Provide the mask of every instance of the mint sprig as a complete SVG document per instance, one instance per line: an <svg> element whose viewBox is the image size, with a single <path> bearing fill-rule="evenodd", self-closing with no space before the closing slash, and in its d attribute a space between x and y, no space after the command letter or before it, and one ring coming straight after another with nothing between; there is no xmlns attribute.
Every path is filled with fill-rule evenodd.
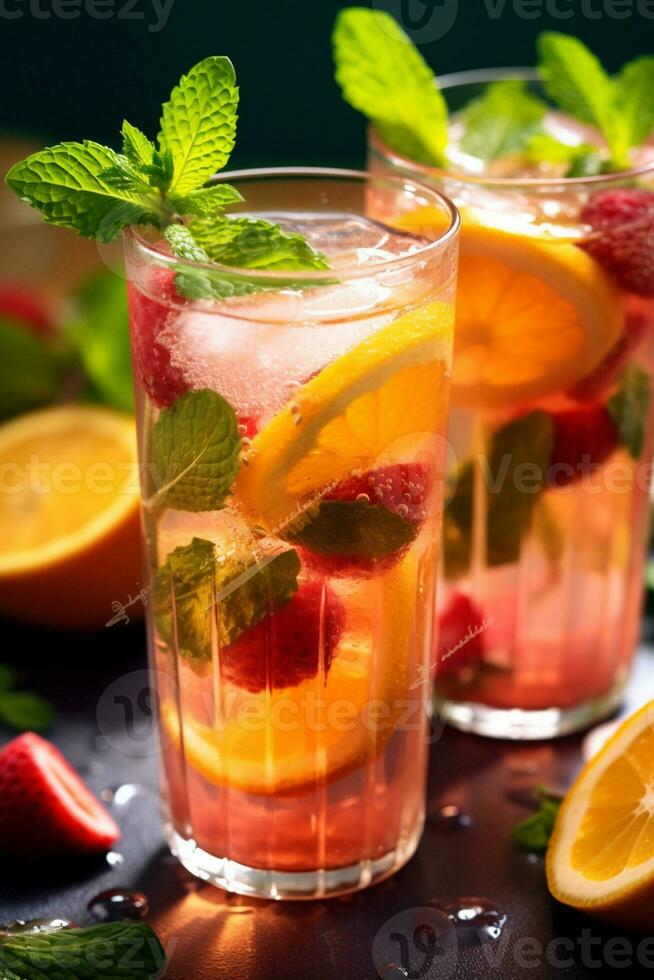
<svg viewBox="0 0 654 980"><path fill-rule="evenodd" d="M17 678L14 670L6 665L0 663L0 723L18 731L43 731L51 725L54 718L54 710L49 702L37 694L16 689Z"/></svg>
<svg viewBox="0 0 654 980"><path fill-rule="evenodd" d="M483 95L469 103L461 114L465 129L459 144L461 150L480 160L491 161L524 148L531 136L540 131L542 121L547 109L547 104L529 91L522 80L501 80L488 86Z"/></svg>
<svg viewBox="0 0 654 980"><path fill-rule="evenodd" d="M415 526L384 506L358 501L324 500L306 510L297 521L286 529L283 537L323 556L360 556L375 558L390 555L410 544L416 538L417 530Z"/></svg>
<svg viewBox="0 0 654 980"><path fill-rule="evenodd" d="M541 853L546 851L562 801L560 796L542 786L538 790L538 811L519 823L513 829L512 835L514 843L522 850Z"/></svg>
<svg viewBox="0 0 654 980"><path fill-rule="evenodd" d="M123 980L151 980L162 975L167 957L154 931L145 923L119 922L83 928L31 933L10 933L0 936L0 976L5 980L59 980L64 977L83 977L87 980L107 980L119 977Z"/></svg>
<svg viewBox="0 0 654 980"><path fill-rule="evenodd" d="M647 421L652 394L649 376L638 364L630 364L622 374L618 390L610 398L607 405L608 410L616 426L620 442L635 460L639 460L643 452Z"/></svg>

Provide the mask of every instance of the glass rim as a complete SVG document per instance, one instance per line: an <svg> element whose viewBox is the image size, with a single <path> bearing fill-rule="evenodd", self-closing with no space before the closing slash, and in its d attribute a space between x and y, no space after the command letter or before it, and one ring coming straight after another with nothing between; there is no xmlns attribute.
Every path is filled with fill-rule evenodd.
<svg viewBox="0 0 654 980"><path fill-rule="evenodd" d="M445 194L421 182L405 176L380 174L364 170L312 167L276 167L272 168L251 168L219 172L210 179L211 184L253 179L304 178L326 178L364 182L375 181L393 185L399 189L411 188L413 193L424 197L428 195L437 200L449 222L447 227L432 241L407 254L362 265L354 265L336 269L308 270L253 269L185 259L163 251L143 236L137 227L129 226L123 233L154 261L224 273L230 276L256 281L288 283L289 279L300 286L305 282L312 286L334 281L336 275L339 281L358 279L411 265L438 252L455 238L459 231L461 220L457 207Z"/></svg>
<svg viewBox="0 0 654 980"><path fill-rule="evenodd" d="M419 163L391 149L384 142L371 124L368 128L368 143L394 164L410 171L416 179L436 177L456 181L464 185L503 188L568 187L573 188L596 187L602 184L619 182L646 174L654 174L654 161L624 170L599 175L576 177L504 177L487 175L469 174ZM437 76L437 84L442 92L463 85L515 79L527 81L541 81L539 72L533 67L502 67L465 70Z"/></svg>

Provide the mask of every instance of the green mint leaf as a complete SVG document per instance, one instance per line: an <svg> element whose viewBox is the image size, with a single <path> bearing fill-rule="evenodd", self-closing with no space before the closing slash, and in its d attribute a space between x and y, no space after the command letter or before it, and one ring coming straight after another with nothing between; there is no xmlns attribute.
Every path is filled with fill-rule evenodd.
<svg viewBox="0 0 654 980"><path fill-rule="evenodd" d="M491 161L525 147L530 137L537 132L547 109L546 103L528 91L525 83L520 80L504 80L490 84L482 95L467 105L461 115L465 128L460 144L461 150L480 160Z"/></svg>
<svg viewBox="0 0 654 980"><path fill-rule="evenodd" d="M76 296L76 315L64 328L65 334L77 353L90 382L90 393L93 398L125 412L134 412L134 403L127 298L123 280L111 273L101 273L85 284Z"/></svg>
<svg viewBox="0 0 654 980"><path fill-rule="evenodd" d="M539 787L538 794L538 811L514 827L512 835L515 844L522 850L533 852L546 852L561 802L560 797L543 787Z"/></svg>
<svg viewBox="0 0 654 980"><path fill-rule="evenodd" d="M187 265L176 267L175 286L179 293L188 299L194 300L203 299L219 300L258 291L258 287L239 277L231 277L222 271ZM196 242L187 226L176 224L166 228L165 236L169 243L174 254L188 262L207 263L211 261L204 249Z"/></svg>
<svg viewBox="0 0 654 980"><path fill-rule="evenodd" d="M155 492L146 503L152 508L169 507L187 511L199 512L219 509L223 507L237 472L241 442L234 410L218 393L209 389L186 392L168 408L162 410L153 428L150 443L149 476L155 486Z"/></svg>
<svg viewBox="0 0 654 980"><path fill-rule="evenodd" d="M434 74L416 47L392 16L382 11L355 7L341 11L336 21L333 37L336 77L346 101L371 121L384 141L394 150L423 164L440 166L444 164L448 135L448 114L445 100L437 87Z"/></svg>
<svg viewBox="0 0 654 980"><path fill-rule="evenodd" d="M608 401L607 408L617 428L620 442L635 460L639 460L643 452L646 426L651 398L651 386L648 374L638 364L632 364L623 373L618 390Z"/></svg>
<svg viewBox="0 0 654 980"><path fill-rule="evenodd" d="M200 188L214 173L225 166L235 143L238 97L234 67L227 57L209 57L193 67L180 81L171 93L170 100L163 105L159 138L160 150L170 150L174 166L174 174L170 189L178 196Z"/></svg>
<svg viewBox="0 0 654 980"><path fill-rule="evenodd" d="M619 75L615 80L616 102L624 128L626 144L628 148L639 146L646 141L654 129L654 56L643 56L632 61L623 67Z"/></svg>
<svg viewBox="0 0 654 980"><path fill-rule="evenodd" d="M0 318L0 421L50 403L59 391L70 364L67 354L33 332L23 324L8 318Z"/></svg>
<svg viewBox="0 0 654 980"><path fill-rule="evenodd" d="M385 507L360 501L347 501L327 500L307 509L298 522L285 530L284 538L322 555L329 556L339 556L356 555L374 558L390 555L409 544L416 538L416 527Z"/></svg>
<svg viewBox="0 0 654 980"><path fill-rule="evenodd" d="M564 177L580 177L597 175L605 170L607 163L596 147L586 143L574 144L565 143L544 132L536 132L529 137L525 150L527 158L530 162L539 163L568 164L568 168L565 173Z"/></svg>
<svg viewBox="0 0 654 980"><path fill-rule="evenodd" d="M156 935L148 925L142 923L121 922L76 929L67 929L46 933L14 933L0 936L0 977L7 980L61 980L65 978L84 978L88 980L152 980L161 975L166 963L166 955Z"/></svg>
<svg viewBox="0 0 654 980"><path fill-rule="evenodd" d="M624 125L616 102L613 82L593 53L577 38L556 32L544 32L538 38L539 69L547 95L564 111L585 122L597 126L603 134L615 163L620 166L625 163Z"/></svg>
<svg viewBox="0 0 654 980"><path fill-rule="evenodd" d="M116 154L114 163L99 175L102 180L113 189L132 191L140 195L149 193L149 185L142 172L125 156Z"/></svg>
<svg viewBox="0 0 654 980"><path fill-rule="evenodd" d="M91 141L81 143L67 142L39 151L13 166L6 177L6 182L20 198L39 210L47 222L60 226L73 228L84 236L107 242L116 238L125 226L145 223L160 224L161 211L155 200L146 199L131 189L113 187L102 178L102 174L120 165L119 156L112 150Z"/></svg>
<svg viewBox="0 0 654 980"><path fill-rule="evenodd" d="M174 172L174 164L172 154L170 150L155 150L152 163L142 169L147 176L150 185L165 194L168 190L172 181Z"/></svg>
<svg viewBox="0 0 654 980"><path fill-rule="evenodd" d="M170 199L175 208L180 215L194 215L206 217L219 216L226 208L243 202L242 196L237 189L225 183L219 183L208 187L193 191L186 195L180 196L173 195Z"/></svg>
<svg viewBox="0 0 654 980"><path fill-rule="evenodd" d="M30 692L0 691L0 722L19 731L43 731L50 726L54 718L54 711L51 705L44 699L38 695Z"/></svg>
<svg viewBox="0 0 654 980"><path fill-rule="evenodd" d="M192 262L210 262L210 258L206 252L197 242L187 226L180 224L171 224L164 230L164 236L168 242L174 255L187 261Z"/></svg>
<svg viewBox="0 0 654 980"><path fill-rule="evenodd" d="M185 659L203 662L211 660L212 624L215 615L218 640L221 646L229 645L246 630L289 601L296 591L300 562L295 549L288 550L255 562L232 559L217 563L215 544L195 537L189 545L179 547L170 553L155 577L155 619L158 631L168 644L176 643L178 651Z"/></svg>
<svg viewBox="0 0 654 980"><path fill-rule="evenodd" d="M140 130L124 119L121 130L123 142L122 146L124 155L134 164L138 167L150 166L152 163L155 151L155 144Z"/></svg>
<svg viewBox="0 0 654 980"><path fill-rule="evenodd" d="M549 413L537 410L508 423L492 435L487 454L475 461L465 462L460 469L454 490L446 506L444 514L444 559L446 576L455 578L466 574L470 565L473 543L473 496L483 487L487 531L486 546L486 563L491 567L515 562L519 557L523 539L530 528L535 504L545 484L553 447L553 423ZM480 473L474 472L479 465Z"/></svg>
<svg viewBox="0 0 654 980"><path fill-rule="evenodd" d="M327 260L322 254L313 250L304 237L296 233L284 231L280 226L261 219L244 217L215 219L198 218L192 221L190 228L192 236L213 262L225 265L249 269L274 270L324 270L328 268Z"/></svg>

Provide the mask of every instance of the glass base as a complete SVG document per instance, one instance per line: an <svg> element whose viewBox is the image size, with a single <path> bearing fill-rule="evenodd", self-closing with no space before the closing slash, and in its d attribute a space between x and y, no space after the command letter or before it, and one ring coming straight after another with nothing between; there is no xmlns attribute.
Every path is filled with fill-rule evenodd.
<svg viewBox="0 0 654 980"><path fill-rule="evenodd" d="M184 838L169 824L165 825L165 836L172 852L187 870L202 880L231 892L257 898L281 900L320 899L342 895L368 887L391 875L409 861L415 852L422 834L423 824L419 825L415 834L400 847L374 860L367 860L337 869L294 872L254 868L223 858L218 858L199 848L193 839Z"/></svg>
<svg viewBox="0 0 654 980"><path fill-rule="evenodd" d="M507 709L494 707L475 702L457 702L434 695L434 707L441 719L459 730L493 738L519 740L538 740L564 736L589 728L612 715L621 706L625 683L621 680L604 695L568 708L553 708L534 710L517 708Z"/></svg>

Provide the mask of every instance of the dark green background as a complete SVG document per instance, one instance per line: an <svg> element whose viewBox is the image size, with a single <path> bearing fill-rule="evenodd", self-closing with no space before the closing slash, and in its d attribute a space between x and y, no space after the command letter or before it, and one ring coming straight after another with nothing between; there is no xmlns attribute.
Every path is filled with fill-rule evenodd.
<svg viewBox="0 0 654 980"><path fill-rule="evenodd" d="M129 0L135 20L126 18L125 0L116 0L112 16L101 20L90 17L82 1L79 16L65 20L52 14L59 0L0 0L0 128L36 135L42 142L86 137L113 143L123 115L153 135L157 132L158 107L182 72L208 54L229 54L236 65L242 93L238 145L232 161L235 166L291 163L356 165L363 161L363 125L359 116L343 104L332 77L330 34L335 12L346 4L332 0L253 0L239 3L232 0L175 0L166 26L157 33L147 29L153 19L151 0ZM442 37L421 47L429 61L440 73L465 68L532 63L535 36L542 29L553 28L577 34L594 47L611 70L628 58L654 49L654 0L555 0L562 12L574 12L572 19L559 19L551 13L553 0L458 0L458 14L452 28ZM456 0L403 0L412 23L446 5L456 10ZM399 10L402 0L374 0L375 6ZM75 0L64 0L64 13L75 14ZM102 0L105 14L110 12L112 0ZM15 10L23 16L8 19ZM643 17L643 4L651 19Z"/></svg>

